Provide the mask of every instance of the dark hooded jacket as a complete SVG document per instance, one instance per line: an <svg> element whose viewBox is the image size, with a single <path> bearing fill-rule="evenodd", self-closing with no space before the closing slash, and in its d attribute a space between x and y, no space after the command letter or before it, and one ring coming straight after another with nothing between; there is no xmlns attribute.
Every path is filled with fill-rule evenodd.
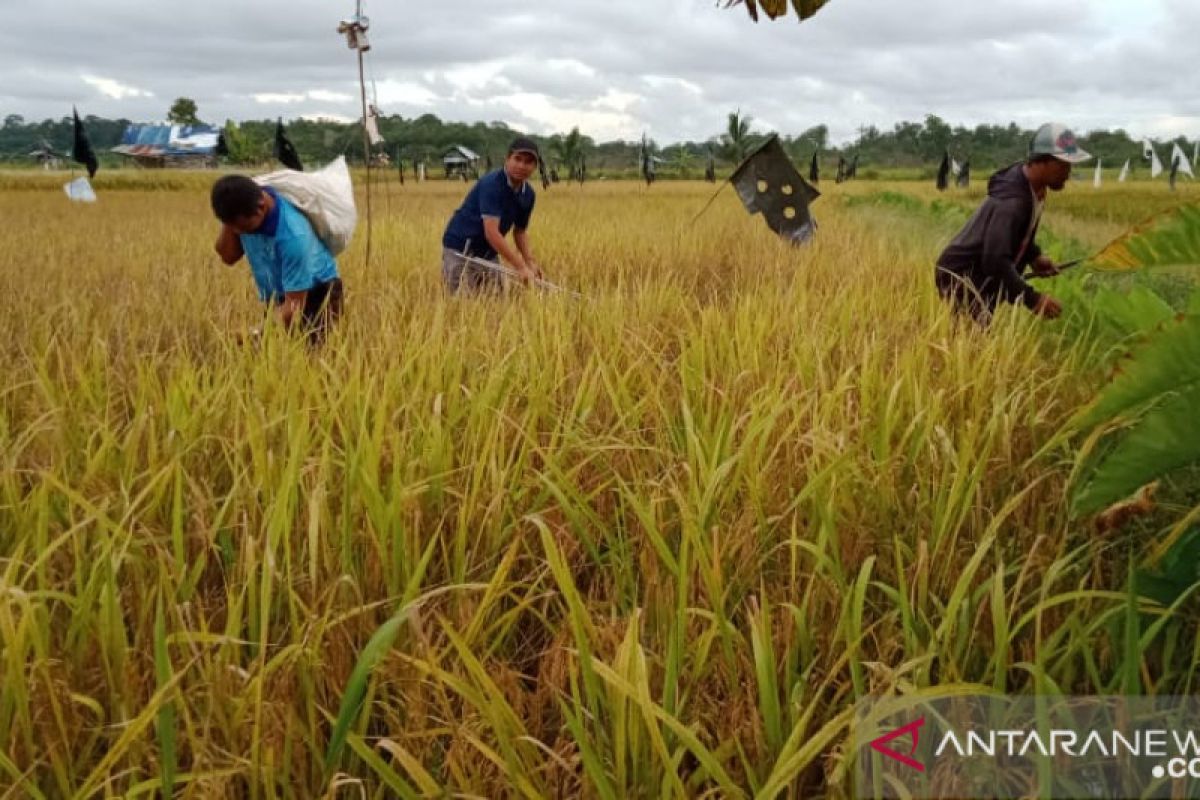
<svg viewBox="0 0 1200 800"><path fill-rule="evenodd" d="M1037 229L1033 230L1029 246L1017 264L1017 259L1034 213L1034 196L1021 164L1017 163L992 175L989 181L987 198L941 255L937 264L939 286L952 275L967 281L991 308L999 301L1014 302L1021 301L1032 310L1042 296L1021 277L1024 270L1042 254L1036 243Z"/></svg>

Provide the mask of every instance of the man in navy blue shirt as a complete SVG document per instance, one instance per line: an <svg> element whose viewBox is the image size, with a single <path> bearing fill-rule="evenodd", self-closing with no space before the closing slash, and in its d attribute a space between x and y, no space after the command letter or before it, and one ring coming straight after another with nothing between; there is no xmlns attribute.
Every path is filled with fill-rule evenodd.
<svg viewBox="0 0 1200 800"><path fill-rule="evenodd" d="M518 137L510 146L503 168L490 173L478 181L449 221L443 237L442 276L450 293L493 291L503 286L500 270L492 270L464 261L462 254L495 262L498 255L526 282L542 277L542 272L531 252L528 229L536 198L535 192L528 179L538 167L539 155L536 143L525 137ZM512 245L505 237L514 229Z"/></svg>

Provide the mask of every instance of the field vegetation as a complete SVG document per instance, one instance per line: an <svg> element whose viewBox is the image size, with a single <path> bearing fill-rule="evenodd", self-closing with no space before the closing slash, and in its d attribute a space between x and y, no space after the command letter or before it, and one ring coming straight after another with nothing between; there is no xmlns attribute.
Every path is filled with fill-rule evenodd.
<svg viewBox="0 0 1200 800"><path fill-rule="evenodd" d="M95 206L71 206L51 178L0 175L0 671L0 795L15 797L817 797L851 792L846 735L858 700L958 682L1007 693L1199 692L1195 603L1189 585L1163 597L1131 590L1129 580L1198 497L1186 477L1163 485L1156 515L1101 533L1071 509L1070 485L1084 442L1067 424L1089 403L1140 330L1100 323L1099 291L1126 298L1151 278L1073 274L1044 283L1067 301L1068 316L1053 324L1009 308L987 332L955 324L932 290L932 262L984 191L938 193L922 182L823 183L816 243L789 250L726 194L695 224L710 185L594 182L541 194L531 235L549 278L583 293L584 301L520 291L492 300L446 298L439 281L440 231L465 189L458 182L376 186L371 263L361 235L340 262L348 294L343 328L315 355L268 326L260 349L239 342L262 319L246 268L218 265L205 174L99 174ZM1073 188L1049 204L1047 242L1060 258L1087 255L1142 218L1196 192L1143 183ZM1183 311L1190 293L1177 287L1166 302Z"/></svg>

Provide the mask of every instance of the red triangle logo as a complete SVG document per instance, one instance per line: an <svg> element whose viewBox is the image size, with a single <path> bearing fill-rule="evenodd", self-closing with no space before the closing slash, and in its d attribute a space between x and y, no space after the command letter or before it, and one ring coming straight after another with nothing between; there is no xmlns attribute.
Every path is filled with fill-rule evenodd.
<svg viewBox="0 0 1200 800"><path fill-rule="evenodd" d="M923 764L912 757L916 752L919 742L919 730L925 725L926 719L922 717L916 721L878 738L870 742L870 747L879 753L919 772L924 772L926 768ZM907 754L895 750L888 746L892 741L909 735L912 737L912 745Z"/></svg>

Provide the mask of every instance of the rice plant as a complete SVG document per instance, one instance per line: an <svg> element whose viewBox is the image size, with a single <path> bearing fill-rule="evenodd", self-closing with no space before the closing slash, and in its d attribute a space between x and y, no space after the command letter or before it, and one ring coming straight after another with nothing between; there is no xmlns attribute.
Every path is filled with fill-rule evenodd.
<svg viewBox="0 0 1200 800"><path fill-rule="evenodd" d="M315 356L268 324L259 349L238 336L263 321L244 267L218 266L204 175L113 179L95 206L69 207L58 186L3 190L0 313L0 785L13 797L809 797L850 793L845 736L855 701L875 694L958 683L1009 691L1103 692L1135 675L1146 692L1195 692L1195 606L1128 595L1129 541L1120 531L1101 536L1072 516L1068 488L1079 445L1063 428L1105 382L1106 351L1093 339L1005 310L988 333L956 326L932 289L932 262L954 229L940 215L849 199L881 189L932 201L932 191L903 184L830 186L816 208L821 234L806 250L784 247L728 196L693 225L710 189L702 184L597 182L543 193L531 234L549 278L582 292L586 301L518 291L497 299L446 298L438 277L441 228L463 193L461 184L378 185L372 261L364 264L362 237L340 261L348 292L345 324ZM1123 194L1073 193L1048 218L1079 248L1099 249L1112 226L1093 209ZM1130 607L1144 643L1130 646Z"/></svg>

